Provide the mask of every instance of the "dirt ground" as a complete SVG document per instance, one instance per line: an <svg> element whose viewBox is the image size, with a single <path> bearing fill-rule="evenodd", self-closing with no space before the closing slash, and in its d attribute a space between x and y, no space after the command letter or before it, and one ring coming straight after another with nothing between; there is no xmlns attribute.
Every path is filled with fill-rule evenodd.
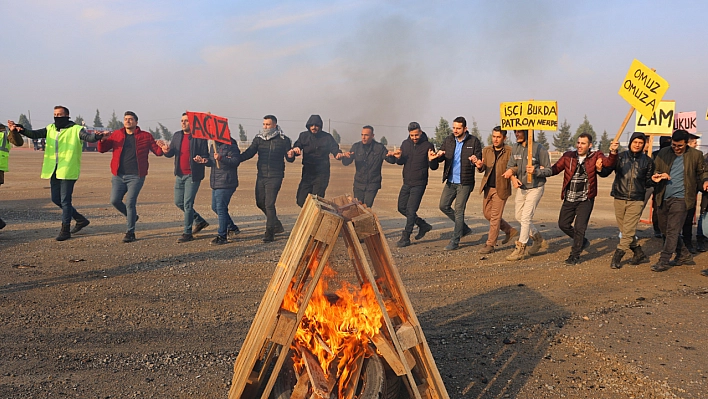
<svg viewBox="0 0 708 399"><path fill-rule="evenodd" d="M208 244L216 230L216 216L210 209L210 190L205 180L194 207L212 223L193 243L177 244L183 216L173 204L173 160L150 157L150 173L138 201L137 242L122 244L126 221L108 202L110 187L109 154L84 153L81 177L74 192L74 206L91 220L91 225L68 241L56 242L61 213L49 200L48 180L39 180L42 153L26 149L14 149L5 183L0 189L0 215L9 224L0 233L0 398L227 397L233 364L287 238L283 236L268 245L261 241L265 220L254 202L255 159L239 167L241 185L232 199L231 213L242 232L233 243L217 247ZM697 265L676 267L664 273L652 273L647 264L611 270L608 263L618 241L609 189L612 179L602 179L588 234L592 244L577 267L564 265L571 243L557 227L561 176L550 180L535 220L550 243L549 252L520 262L505 262L511 244L484 258L477 253L486 240L487 224L481 213L481 196L476 191L469 200L466 220L473 230L457 252L443 251L453 227L437 208L441 188L440 171L433 172L420 212L435 228L422 240L402 250L394 246L405 220L396 211L396 199L401 183L400 167L384 164L384 183L373 208L380 218L407 289L451 398L708 398L708 279L698 273L708 265L708 254L697 255ZM294 200L300 172L300 163L289 166L277 209L288 231L300 212ZM333 161L329 196L350 192L354 169ZM654 238L650 225L642 224L637 236L654 263L662 242ZM514 226L512 197L504 214Z"/></svg>

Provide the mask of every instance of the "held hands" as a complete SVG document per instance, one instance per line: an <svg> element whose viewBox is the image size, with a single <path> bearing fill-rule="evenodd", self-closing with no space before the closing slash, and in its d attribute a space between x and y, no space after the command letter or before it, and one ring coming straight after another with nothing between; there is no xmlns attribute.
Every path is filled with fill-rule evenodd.
<svg viewBox="0 0 708 399"><path fill-rule="evenodd" d="M341 153L341 158L347 157L345 158L351 158L352 154L353 155L355 154L352 152L344 152L346 153Z"/></svg>
<svg viewBox="0 0 708 399"><path fill-rule="evenodd" d="M169 150L169 146L162 140L158 140L157 143L159 147L164 151L162 152L166 152Z"/></svg>
<svg viewBox="0 0 708 399"><path fill-rule="evenodd" d="M474 155L470 155L469 159L477 168L481 168L483 165L483 159L476 159L478 158Z"/></svg>
<svg viewBox="0 0 708 399"><path fill-rule="evenodd" d="M23 130L24 130L20 125L16 125L14 121L10 120L8 120L7 123L7 127L12 131L20 132Z"/></svg>
<svg viewBox="0 0 708 399"><path fill-rule="evenodd" d="M708 182L704 182L703 185L703 190L704 192L708 192Z"/></svg>
<svg viewBox="0 0 708 399"><path fill-rule="evenodd" d="M662 174L656 173L653 175L652 176L652 181L656 182L654 183L658 183L662 180L671 180L671 178L669 174L665 173L660 173ZM704 187L706 186L704 183Z"/></svg>
<svg viewBox="0 0 708 399"><path fill-rule="evenodd" d="M520 180L514 176L511 176L511 182L513 187L518 189L519 188L520 188L522 184Z"/></svg>
<svg viewBox="0 0 708 399"><path fill-rule="evenodd" d="M504 178L509 179L513 177L513 171L511 169L507 169L502 175Z"/></svg>
<svg viewBox="0 0 708 399"><path fill-rule="evenodd" d="M432 149L428 151L428 155L429 161L431 161L444 155L445 153L445 151L441 150L436 151L438 152L434 152Z"/></svg>
<svg viewBox="0 0 708 399"><path fill-rule="evenodd" d="M201 155L197 155L192 159L197 163L201 164L205 164L207 163L207 159L200 156ZM217 160L216 156L218 156L218 154L215 154L215 160L216 158Z"/></svg>
<svg viewBox="0 0 708 399"><path fill-rule="evenodd" d="M341 153L337 153L335 156L336 161L337 160L341 160L342 156L343 158L343 153L339 152Z"/></svg>
<svg viewBox="0 0 708 399"><path fill-rule="evenodd" d="M302 153L302 149L298 147L294 147L290 150L296 155L294 156L300 156Z"/></svg>

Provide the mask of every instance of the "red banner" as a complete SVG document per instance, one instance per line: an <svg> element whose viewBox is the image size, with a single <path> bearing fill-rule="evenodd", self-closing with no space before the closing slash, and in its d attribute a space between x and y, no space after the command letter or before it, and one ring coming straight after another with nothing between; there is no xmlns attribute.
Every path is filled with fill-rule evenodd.
<svg viewBox="0 0 708 399"><path fill-rule="evenodd" d="M231 144L231 136L227 118L222 117L207 113L195 112L191 112L187 111L187 115L191 128L191 132L194 138L213 140L227 144Z"/></svg>

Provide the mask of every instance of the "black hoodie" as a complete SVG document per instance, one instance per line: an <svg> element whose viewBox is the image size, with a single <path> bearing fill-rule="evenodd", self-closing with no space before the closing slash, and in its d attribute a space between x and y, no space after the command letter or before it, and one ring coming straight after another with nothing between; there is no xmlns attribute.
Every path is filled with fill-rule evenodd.
<svg viewBox="0 0 708 399"><path fill-rule="evenodd" d="M299 147L302 151L302 164L307 167L313 167L317 168L317 172L329 173L329 164L330 166L329 154L335 155L341 152L337 143L330 133L322 131L322 120L319 115L311 115L306 124L308 130L301 132L293 147ZM318 126L321 129L315 134L308 129L314 125Z"/></svg>
<svg viewBox="0 0 708 399"><path fill-rule="evenodd" d="M428 141L427 134L423 131L418 143L413 143L410 137L403 141L400 148L401 152L400 159L393 156L387 156L386 161L393 164L403 165L403 183L408 186L427 186L429 174L428 169L436 170L440 162L429 162L428 157L428 151L431 150L435 151L434 145Z"/></svg>

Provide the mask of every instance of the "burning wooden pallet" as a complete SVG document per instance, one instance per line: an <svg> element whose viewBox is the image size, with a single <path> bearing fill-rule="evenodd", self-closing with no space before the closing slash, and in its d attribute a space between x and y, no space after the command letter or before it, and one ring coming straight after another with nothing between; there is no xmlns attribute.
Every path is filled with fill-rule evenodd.
<svg viewBox="0 0 708 399"><path fill-rule="evenodd" d="M288 241L234 365L234 374L228 399L265 399L270 396L286 361L296 352L300 367L289 398L334 398L350 399L356 396L356 387L365 357L375 350L395 374L403 380L410 398L445 399L449 398L399 274L377 217L367 208L345 196L328 201L311 195L304 205ZM327 266L329 257L340 235L344 242L361 288L366 289L376 311L372 317L379 327L371 336L366 336L360 348L347 355L335 355L323 338L315 334L310 339L317 341L325 352L324 357L337 357L329 367L322 367L322 354L315 355L296 339L308 306ZM337 375L338 366L343 362L347 363L342 372ZM340 388L332 394L338 382ZM361 333L356 327L352 333Z"/></svg>

